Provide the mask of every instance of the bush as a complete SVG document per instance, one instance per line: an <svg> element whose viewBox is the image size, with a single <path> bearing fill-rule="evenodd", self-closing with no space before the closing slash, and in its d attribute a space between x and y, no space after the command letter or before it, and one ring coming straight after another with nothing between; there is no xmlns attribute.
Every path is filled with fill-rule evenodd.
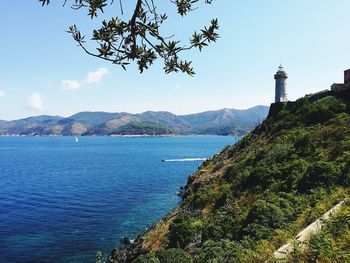
<svg viewBox="0 0 350 263"><path fill-rule="evenodd" d="M209 204L217 204L217 207L218 206L222 205L225 200L227 195L229 195L230 191L230 185L226 185L214 184L216 183L212 181L213 185L209 185L203 184L195 188L195 193L190 199L186 197L184 201L190 203L192 207L197 208L202 208Z"/></svg>
<svg viewBox="0 0 350 263"><path fill-rule="evenodd" d="M252 188L265 189L272 185L275 181L275 177L278 176L279 172L277 168L274 166L269 166L261 164L253 168L250 173L249 176L243 179L243 189L248 189Z"/></svg>
<svg viewBox="0 0 350 263"><path fill-rule="evenodd" d="M156 257L155 253L151 252L152 253L147 253L149 254L139 256L137 259L132 262L133 263L160 263L159 259Z"/></svg>
<svg viewBox="0 0 350 263"><path fill-rule="evenodd" d="M177 247L184 248L190 243L191 243L195 234L194 230L192 227L191 223L191 219L190 217L186 215L180 214L180 215L176 217L170 225L169 228L169 238L170 246L173 247Z"/></svg>
<svg viewBox="0 0 350 263"><path fill-rule="evenodd" d="M155 253L153 252L143 255L140 256L135 260L131 263L191 263L191 259L182 249L174 248L173 249L163 250L161 250Z"/></svg>
<svg viewBox="0 0 350 263"><path fill-rule="evenodd" d="M267 202L263 200L257 200L249 212L246 221L244 232L252 237L257 239L264 238L268 238L272 229L278 228L282 226L286 218L284 213L282 209L275 204Z"/></svg>
<svg viewBox="0 0 350 263"><path fill-rule="evenodd" d="M305 192L318 187L328 187L332 186L337 185L341 176L341 171L335 163L331 162L322 161L318 161L310 166L307 172L301 179L299 183L298 188L301 192Z"/></svg>
<svg viewBox="0 0 350 263"><path fill-rule="evenodd" d="M305 123L310 124L324 123L330 119L335 116L336 113L338 113L342 112L346 110L346 105L341 101L332 96L328 96L317 101L306 105L303 110L306 112L303 116Z"/></svg>
<svg viewBox="0 0 350 263"><path fill-rule="evenodd" d="M307 171L309 164L308 162L303 159L297 159L289 162L283 167L281 169L281 177L286 180L282 180L281 186L280 188L281 190L289 192L296 189L298 185L300 180L304 175Z"/></svg>
<svg viewBox="0 0 350 263"><path fill-rule="evenodd" d="M158 251L156 254L157 257L161 263L191 263L191 258L181 249L177 248L173 248L171 249Z"/></svg>
<svg viewBox="0 0 350 263"><path fill-rule="evenodd" d="M342 175L340 179L342 185L348 187L350 186L350 152L344 152L341 157L337 160L337 164L338 162L340 166L342 171Z"/></svg>
<svg viewBox="0 0 350 263"><path fill-rule="evenodd" d="M205 242L201 248L200 252L196 257L193 262L200 263L208 263L227 262L228 257L232 258L231 254L235 249L235 245L233 242L226 240L217 241L213 241L209 240L210 241Z"/></svg>
<svg viewBox="0 0 350 263"><path fill-rule="evenodd" d="M203 239L206 240L211 239L215 240L219 240L222 239L225 234L220 225L220 224L211 223L204 229L203 234Z"/></svg>

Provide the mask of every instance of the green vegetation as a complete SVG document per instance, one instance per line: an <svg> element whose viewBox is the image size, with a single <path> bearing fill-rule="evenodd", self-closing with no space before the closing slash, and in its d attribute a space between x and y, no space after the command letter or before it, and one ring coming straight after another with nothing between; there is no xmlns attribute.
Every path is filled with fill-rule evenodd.
<svg viewBox="0 0 350 263"><path fill-rule="evenodd" d="M167 250L175 248L184 252L196 263L219 262L263 262L270 260L273 252L295 236L299 231L318 218L331 207L348 196L350 183L350 101L346 94L323 97L315 101L304 98L284 106L276 114L272 114L259 126L234 146L225 148L222 152L205 162L194 175L189 178L185 195L177 213L162 222L162 229L169 229L162 237L162 244L150 253L156 253L157 249ZM307 255L311 262L315 262L314 258L324 258L328 260L316 262L346 262L350 245L348 225L348 214L344 212L347 216L341 216L334 219L338 227L330 225L324 233L316 236L310 241L310 251ZM135 245L133 255L146 254L140 242ZM347 225L345 233L339 231L343 224ZM158 227L145 234L147 239ZM340 260L332 261L332 255Z"/></svg>
<svg viewBox="0 0 350 263"><path fill-rule="evenodd" d="M348 203L342 210L342 211L328 221L323 230L319 233L311 238L310 241L305 244L297 244L294 252L289 259L289 262L338 262L336 263L350 262L350 207Z"/></svg>
<svg viewBox="0 0 350 263"><path fill-rule="evenodd" d="M191 263L191 259L184 251L180 249L173 248L171 249L165 250L161 250L155 253L149 253L145 255L140 256L139 258L133 261L133 263Z"/></svg>
<svg viewBox="0 0 350 263"><path fill-rule="evenodd" d="M184 60L180 58L182 53L191 49L197 49L200 51L205 47L216 41L219 37L218 33L219 24L217 19L212 19L209 25L204 27L198 31L194 31L186 45L177 38L175 38L175 34L164 34L164 25L169 16L161 10L158 4L163 1L151 0L139 0L135 1L134 11L130 13L124 6L128 6L127 1L101 0L62 0L63 6L70 5L75 10L86 9L88 16L92 19L97 17L112 5L115 11L119 9L119 16L117 11L115 16L109 20L103 20L100 28L93 29L91 43L87 44L87 37L79 30L75 24L69 27L68 33L70 33L77 44L86 53L94 57L108 61L115 65L120 65L124 70L133 62L137 65L140 73L147 69L158 59L163 60L165 73L178 72L183 72L192 76L195 74L190 61ZM176 10L179 16L183 17L190 13L198 7L199 0L178 0L176 1L169 1L170 8ZM43 5L48 5L54 1L48 0L39 0ZM213 0L205 0L204 3L211 4ZM90 46L95 44L94 49Z"/></svg>
<svg viewBox="0 0 350 263"><path fill-rule="evenodd" d="M155 135L165 135L173 133L169 130L168 130L159 124L158 123L148 122L133 122L119 128L114 132L111 134L126 135Z"/></svg>
<svg viewBox="0 0 350 263"><path fill-rule="evenodd" d="M268 107L264 106L258 106L245 110L225 109L186 115L176 115L169 112L156 112L148 111L140 114L120 113L96 112L81 112L66 118L55 116L42 116L32 117L14 121L0 121L0 135L68 135L81 135L85 136L94 135L100 136L117 135L126 135L141 134L154 135L181 134L186 135L191 134L234 135L243 135L250 131L263 119L267 116L268 111Z"/></svg>

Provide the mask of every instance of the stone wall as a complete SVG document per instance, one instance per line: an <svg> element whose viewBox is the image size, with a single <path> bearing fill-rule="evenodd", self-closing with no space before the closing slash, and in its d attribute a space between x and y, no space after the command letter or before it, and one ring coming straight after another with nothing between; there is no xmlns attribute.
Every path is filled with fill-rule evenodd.
<svg viewBox="0 0 350 263"><path fill-rule="evenodd" d="M308 226L303 230L299 233L295 239L298 243L303 244L304 244L310 240L311 236L317 234L322 228L326 222L332 215L336 214L345 203L346 202L342 201L328 211L320 218ZM273 258L279 262L287 262L287 258L292 252L294 248L293 243L291 242L281 247L273 254Z"/></svg>

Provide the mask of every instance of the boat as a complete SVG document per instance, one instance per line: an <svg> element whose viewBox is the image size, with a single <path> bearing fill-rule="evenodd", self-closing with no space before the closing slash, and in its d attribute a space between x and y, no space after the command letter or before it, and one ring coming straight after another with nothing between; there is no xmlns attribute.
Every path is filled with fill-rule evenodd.
<svg viewBox="0 0 350 263"><path fill-rule="evenodd" d="M79 141L77 135L75 138L75 142L78 143Z"/></svg>

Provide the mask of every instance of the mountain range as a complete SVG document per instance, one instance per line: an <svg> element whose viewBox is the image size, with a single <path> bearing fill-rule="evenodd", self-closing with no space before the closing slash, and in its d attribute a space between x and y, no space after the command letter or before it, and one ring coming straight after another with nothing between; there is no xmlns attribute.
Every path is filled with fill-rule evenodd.
<svg viewBox="0 0 350 263"><path fill-rule="evenodd" d="M227 135L238 135L245 134L266 118L269 108L266 106L256 106L245 110L229 109L224 109L193 114L183 115L176 115L169 112L161 112L149 111L138 114L134 114L123 112L119 113L99 112L80 112L69 117L51 116L44 115L9 121L0 120L0 135L50 136L67 136L78 135L82 136L139 135L164 135L179 134L184 135L188 134Z"/></svg>

